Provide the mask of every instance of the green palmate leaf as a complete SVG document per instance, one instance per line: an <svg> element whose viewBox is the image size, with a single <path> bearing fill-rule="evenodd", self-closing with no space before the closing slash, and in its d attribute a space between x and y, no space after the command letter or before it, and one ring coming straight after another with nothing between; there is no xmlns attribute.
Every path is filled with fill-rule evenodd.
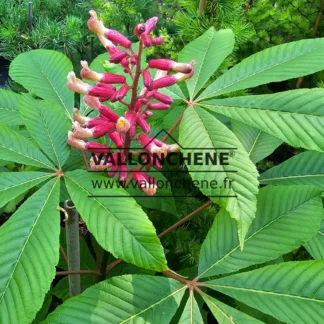
<svg viewBox="0 0 324 324"><path fill-rule="evenodd" d="M172 85L172 86L159 89L159 93L160 92L164 94L169 96L175 100L186 100L186 98L181 89L177 84Z"/></svg>
<svg viewBox="0 0 324 324"><path fill-rule="evenodd" d="M193 293L190 293L190 295L184 309L178 324L189 324L187 323L194 324L202 324L204 323L200 311L199 307L194 297Z"/></svg>
<svg viewBox="0 0 324 324"><path fill-rule="evenodd" d="M5 126L0 124L0 159L43 168L50 169L55 169L51 162L47 159L45 155L29 140L22 135L11 129Z"/></svg>
<svg viewBox="0 0 324 324"><path fill-rule="evenodd" d="M64 112L60 105L55 102L47 100L35 100L27 96L23 96L19 103L19 113L31 136L43 151L54 163L60 170L70 154L70 147L66 144L67 131L71 128L71 124L67 116Z"/></svg>
<svg viewBox="0 0 324 324"><path fill-rule="evenodd" d="M324 40L320 38L316 39L302 40L268 48L247 58L225 73L207 88L199 97L199 101L234 91L254 87L271 82L277 82L310 74L324 69L324 61L322 60L324 53Z"/></svg>
<svg viewBox="0 0 324 324"><path fill-rule="evenodd" d="M74 94L66 87L66 78L68 73L73 70L73 66L67 57L63 54L53 50L37 49L18 55L12 62L10 66L9 74L12 79L22 85L31 92L44 99L52 100L58 103L64 108L67 115L71 118L74 105Z"/></svg>
<svg viewBox="0 0 324 324"><path fill-rule="evenodd" d="M318 152L310 151L301 153L287 160L281 164L272 168L261 174L260 178L260 182L264 184L285 185L291 185L293 184L298 185L302 184L315 186L324 189L324 153Z"/></svg>
<svg viewBox="0 0 324 324"><path fill-rule="evenodd" d="M212 313L219 323L224 324L261 324L262 322L240 311L225 304L206 294L202 294L202 297L208 306Z"/></svg>
<svg viewBox="0 0 324 324"><path fill-rule="evenodd" d="M303 262L289 262L266 267L256 270L210 281L206 283L208 287L226 294L252 307L256 308L265 313L273 316L283 322L297 324L321 323L324 315L324 261L305 261Z"/></svg>
<svg viewBox="0 0 324 324"><path fill-rule="evenodd" d="M0 119L1 123L8 126L17 125L21 125L22 123L19 115L18 108L18 103L20 96L17 94L10 91L0 89Z"/></svg>
<svg viewBox="0 0 324 324"><path fill-rule="evenodd" d="M166 324L170 322L180 303L186 287L177 281L171 279L141 275L127 275L119 277L114 277L89 288L82 294L74 298L68 300L49 315L45 323L84 324L92 323L93 324L105 323L109 324L122 323L153 323Z"/></svg>
<svg viewBox="0 0 324 324"><path fill-rule="evenodd" d="M216 217L214 223L207 236L202 246L200 255L199 266L199 276L204 277L233 272L245 268L254 264L258 264L275 259L282 255L291 251L300 246L312 238L317 233L324 215L321 199L321 191L315 187L305 186L275 187L270 186L260 190L257 203L258 209L254 220L246 237L243 251L240 251L239 244L236 234L236 223L228 217L226 211L221 210Z"/></svg>
<svg viewBox="0 0 324 324"><path fill-rule="evenodd" d="M53 179L41 188L22 205L0 229L0 243L1 247L0 266L0 323L30 323L34 318L37 312L41 307L45 296L55 275L55 267L58 261L59 255L59 238L60 222L59 213L56 207L59 203L59 179Z"/></svg>
<svg viewBox="0 0 324 324"><path fill-rule="evenodd" d="M0 174L0 207L4 206L7 203L13 199L27 191L29 189L55 175L44 172L4 172Z"/></svg>
<svg viewBox="0 0 324 324"><path fill-rule="evenodd" d="M92 184L98 181L110 181L105 177L101 176L81 170L65 173L66 185L72 200L92 234L95 236L99 244L115 256L143 268L159 271L166 270L167 266L161 243L157 237L156 232L151 222L141 208L127 192L121 188L101 189L98 188L94 189ZM111 197L97 197L98 195L109 196Z"/></svg>
<svg viewBox="0 0 324 324"><path fill-rule="evenodd" d="M321 227L317 234L307 242L304 245L304 246L311 256L316 260L324 260L324 220L321 225Z"/></svg>
<svg viewBox="0 0 324 324"><path fill-rule="evenodd" d="M247 96L232 98L211 100L203 104L203 106L213 111L257 128L262 131L274 136L291 145L297 147L301 147L318 151L324 151L324 89L303 89L267 95Z"/></svg>
<svg viewBox="0 0 324 324"><path fill-rule="evenodd" d="M214 27L211 27L201 36L192 42L185 46L183 50L179 54L179 62L190 63L192 59L196 61L195 72L192 78L187 83L191 101L195 98L199 91L213 74L228 55L233 51L234 45L234 34L230 29L215 31Z"/></svg>
<svg viewBox="0 0 324 324"><path fill-rule="evenodd" d="M257 171L239 140L236 137L226 126L213 116L200 108L191 107L186 109L183 119L180 126L180 143L183 149L183 155L198 153L203 156L201 165L197 165L193 162L188 164L188 168L190 172L192 179L200 184L200 190L214 201L227 209L231 217L236 219L238 223L238 227L239 241L243 244L246 233L255 215L256 207L256 195L258 191ZM216 152L218 156L222 152L228 152L228 148L233 148L234 156L229 158L228 165L214 165L210 161L204 160L209 152L212 156ZM217 181L217 188L211 186L213 180ZM207 180L210 185L202 185ZM228 185L228 180L232 180L231 185ZM195 150L188 149L195 148Z"/></svg>
<svg viewBox="0 0 324 324"><path fill-rule="evenodd" d="M249 126L238 121L231 121L233 132L242 143L248 154L252 162L256 163L268 156L283 142L275 137L269 134L265 133L261 131L256 128Z"/></svg>

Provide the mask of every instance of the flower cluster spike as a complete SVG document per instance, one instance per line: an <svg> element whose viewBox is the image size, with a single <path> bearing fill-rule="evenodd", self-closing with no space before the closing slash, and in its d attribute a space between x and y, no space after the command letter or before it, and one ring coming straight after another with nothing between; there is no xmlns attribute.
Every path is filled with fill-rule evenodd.
<svg viewBox="0 0 324 324"><path fill-rule="evenodd" d="M121 65L125 74L129 74L132 84L127 84L125 75L110 73L98 73L90 68L86 61L81 61L82 69L80 74L83 79L93 81L96 85L90 85L77 78L73 71L68 74L68 88L77 93L86 95L83 98L85 104L98 112L98 116L93 118L82 116L77 108L74 109L74 121L68 135L67 143L75 148L93 153L90 159L90 166L93 170L102 171L108 170L108 176L112 177L118 172L119 181L126 181L128 174L128 161L129 149L132 141L136 141L142 145L144 151L148 154L144 157L145 167L148 172L152 166L158 169L162 167L159 159L154 158L156 154L160 159L162 155L166 156L170 152L180 151L178 145L169 145L148 135L151 130L148 121L155 110L167 110L173 102L172 98L160 92L159 89L173 85L178 82L188 79L193 75L195 62L185 63L180 63L167 59L151 59L145 68L141 68L141 55L145 47L161 45L163 41L162 37L154 38L150 36L158 21L157 17L150 18L144 23L138 24L134 29L134 34L139 38L139 48L137 53L132 48L132 42L126 37L114 30L106 28L103 22L99 20L95 11L91 9L87 27L95 33L109 54L109 62ZM137 183L140 190L149 195L155 195L157 187L155 180L147 174L138 169L132 169L130 173ZM108 101L113 102L119 101L128 108L124 116L119 116L109 107L103 103ZM115 148L92 141L83 141L92 138L96 139L107 135L114 144ZM139 89L139 78L143 80L143 88ZM125 101L129 93L130 101ZM137 136L139 128L143 132ZM152 73L156 69L154 78Z"/></svg>

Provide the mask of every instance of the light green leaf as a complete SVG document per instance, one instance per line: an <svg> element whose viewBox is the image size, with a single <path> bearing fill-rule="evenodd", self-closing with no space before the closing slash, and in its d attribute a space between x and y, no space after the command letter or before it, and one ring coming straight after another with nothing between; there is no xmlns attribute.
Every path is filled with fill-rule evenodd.
<svg viewBox="0 0 324 324"><path fill-rule="evenodd" d="M202 324L204 323L200 311L199 307L194 297L193 293L190 293L190 295L184 309L178 324L189 324L187 323L194 324Z"/></svg>
<svg viewBox="0 0 324 324"><path fill-rule="evenodd" d="M219 279L213 280L206 283L209 288L219 291L247 304L286 323L298 324L321 323L324 315L324 261L306 261L302 262L288 262L270 266L248 272L238 274Z"/></svg>
<svg viewBox="0 0 324 324"><path fill-rule="evenodd" d="M58 261L59 255L59 240L60 220L59 213L56 207L59 203L59 183L58 179L53 179L46 184L25 202L10 218L0 229L0 243L1 247L0 266L0 323L30 323L34 318L37 312L41 308L45 296L55 275L55 267Z"/></svg>
<svg viewBox="0 0 324 324"><path fill-rule="evenodd" d="M213 201L226 208L232 218L236 219L238 223L238 229L239 239L243 247L244 238L255 216L256 206L256 195L258 191L257 171L242 145L233 133L226 126L213 116L200 108L188 107L185 112L183 119L180 125L180 143L183 149L183 154L185 155L198 153L202 155L202 165L196 165L193 162L187 165L192 179L200 184L200 190ZM214 164L204 159L208 153L212 156L216 152L218 156L222 152L229 152L228 148L233 148L234 156L229 158L228 165ZM217 181L217 188L210 186L203 185L206 180L211 184L213 180ZM195 150L187 149L189 148L195 148ZM231 185L228 184L230 179Z"/></svg>
<svg viewBox="0 0 324 324"><path fill-rule="evenodd" d="M190 97L190 102L194 99L200 90L209 79L215 72L227 56L233 51L234 45L234 35L232 30L227 29L216 31L213 26L204 33L204 34L185 46L179 54L179 61L185 63L190 63L192 59L196 61L195 72L191 79L187 81Z"/></svg>
<svg viewBox="0 0 324 324"><path fill-rule="evenodd" d="M202 297L208 306L218 323L225 324L260 324L264 322L262 322L240 311L225 304L206 294L202 294Z"/></svg>
<svg viewBox="0 0 324 324"><path fill-rule="evenodd" d="M22 123L19 115L18 108L18 102L20 97L21 96L13 92L1 89L0 90L0 120L2 124L9 126L17 125L21 125Z"/></svg>
<svg viewBox="0 0 324 324"><path fill-rule="evenodd" d="M99 324L103 323L107 324L126 323L149 323L168 324L179 306L186 287L177 281L168 278L139 275L127 275L119 277L114 277L89 288L82 294L74 298L68 300L60 306L51 314L47 318L45 323L80 324Z"/></svg>
<svg viewBox="0 0 324 324"><path fill-rule="evenodd" d="M308 186L304 186L274 187L270 186L260 190L257 203L258 209L254 220L246 237L243 252L239 248L239 243L236 236L236 224L232 220L228 218L224 210L218 213L212 226L202 246L200 255L199 266L199 276L204 277L233 272L252 265L266 262L274 259L299 247L313 237L318 231L324 215L321 199L321 191L316 188Z"/></svg>
<svg viewBox="0 0 324 324"><path fill-rule="evenodd" d="M24 193L24 192L42 182L47 180L54 175L49 173L43 172L2 172L0 175L0 207L4 206L7 203L16 197Z"/></svg>
<svg viewBox="0 0 324 324"><path fill-rule="evenodd" d="M304 244L304 246L311 256L316 260L324 260L324 220L321 225L321 227L317 234Z"/></svg>
<svg viewBox="0 0 324 324"><path fill-rule="evenodd" d="M159 89L159 93L160 92L174 99L175 100L186 100L186 98L181 89L177 84L172 85L172 86Z"/></svg>
<svg viewBox="0 0 324 324"><path fill-rule="evenodd" d="M232 129L234 133L241 142L246 150L252 162L256 163L268 156L283 142L275 137L271 135L258 130L258 129L247 125L238 121L233 120L231 123L232 125Z"/></svg>
<svg viewBox="0 0 324 324"><path fill-rule="evenodd" d="M70 152L70 147L66 144L67 132L71 127L71 123L67 116L62 109L56 102L45 100L35 100L28 96L22 96L22 97L19 103L19 112L24 123L32 137L43 151L54 163L59 169L61 169L68 157Z"/></svg>
<svg viewBox="0 0 324 324"><path fill-rule="evenodd" d="M244 123L276 137L293 146L306 148L311 150L324 151L324 89L302 89L267 95L247 96L207 101L203 106L213 111Z"/></svg>
<svg viewBox="0 0 324 324"><path fill-rule="evenodd" d="M126 191L121 188L101 189L92 187L95 181L112 181L108 178L81 170L79 170L65 173L65 179L67 188L72 200L83 219L86 223L90 231L96 238L99 244L115 256L135 265L151 270L162 271L168 269L161 243L157 237L155 229L147 216L133 198L130 197ZM97 197L98 195L102 196L112 196L110 197Z"/></svg>
<svg viewBox="0 0 324 324"><path fill-rule="evenodd" d="M0 159L43 168L50 169L55 169L51 162L45 156L32 142L22 135L11 129L5 126L0 124Z"/></svg>
<svg viewBox="0 0 324 324"><path fill-rule="evenodd" d="M292 157L279 165L272 168L261 174L260 178L260 182L264 184L283 185L310 185L318 187L324 190L324 153L311 151L307 151L309 152L304 152Z"/></svg>
<svg viewBox="0 0 324 324"><path fill-rule="evenodd" d="M255 54L245 59L225 73L209 86L199 97L199 101L234 91L245 89L272 82L277 82L311 74L324 69L324 63L323 59L324 51L324 40L320 38L314 39L302 40L271 47Z"/></svg>
<svg viewBox="0 0 324 324"><path fill-rule="evenodd" d="M10 65L9 76L15 81L21 84L29 91L44 99L52 100L60 104L64 108L67 115L72 119L72 113L74 106L74 93L67 88L67 76L70 71L73 71L73 67L71 62L63 53L51 50L39 49L26 52L19 55L14 59Z"/></svg>

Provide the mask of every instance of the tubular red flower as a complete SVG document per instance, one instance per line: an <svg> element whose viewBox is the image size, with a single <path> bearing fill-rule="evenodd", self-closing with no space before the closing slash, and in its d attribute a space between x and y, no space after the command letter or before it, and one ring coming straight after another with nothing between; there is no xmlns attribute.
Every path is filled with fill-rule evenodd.
<svg viewBox="0 0 324 324"><path fill-rule="evenodd" d="M146 119L147 118L145 114L143 114L137 118L137 123L145 133L149 133L151 130L151 128L147 122Z"/></svg>
<svg viewBox="0 0 324 324"><path fill-rule="evenodd" d="M99 34L97 34L97 35L99 39L102 44L110 54L111 55L119 51L119 49L109 40L104 36Z"/></svg>
<svg viewBox="0 0 324 324"><path fill-rule="evenodd" d="M138 142L143 146L143 149L151 154L156 154L160 157L161 157L163 153L166 157L167 153L167 145L162 142L164 145L159 146L154 143L154 138L151 137L144 134L140 134L138 138Z"/></svg>
<svg viewBox="0 0 324 324"><path fill-rule="evenodd" d="M119 132L110 132L112 133L108 133L108 135L112 141L113 141L117 148L122 148L124 144L124 141Z"/></svg>
<svg viewBox="0 0 324 324"><path fill-rule="evenodd" d="M75 138L72 132L70 131L68 131L67 145L68 143L71 146L81 150L85 150L86 148L86 142L85 142L82 140Z"/></svg>
<svg viewBox="0 0 324 324"><path fill-rule="evenodd" d="M144 45L144 47L149 47L151 44L151 40L149 36L145 33L144 32L141 36L141 39Z"/></svg>
<svg viewBox="0 0 324 324"><path fill-rule="evenodd" d="M145 88L146 86L149 91L153 90L153 81L151 77L150 72L146 70L144 70L143 73L143 82L145 86Z"/></svg>
<svg viewBox="0 0 324 324"><path fill-rule="evenodd" d="M164 42L164 38L160 37L156 37L158 38L151 38L151 45L155 46L162 45Z"/></svg>
<svg viewBox="0 0 324 324"><path fill-rule="evenodd" d="M191 64L182 63L178 63L174 61L167 59L154 59L149 61L149 67L167 71L173 70L178 72L185 73L191 73L193 68Z"/></svg>
<svg viewBox="0 0 324 324"><path fill-rule="evenodd" d="M114 63L116 64L121 62L124 58L128 56L127 52L123 51L119 51L115 53L110 56L109 61L109 62Z"/></svg>
<svg viewBox="0 0 324 324"><path fill-rule="evenodd" d="M103 87L99 85L95 86L89 86L87 93L92 96L96 96L104 98L110 98L114 95L116 91L112 89L106 88L108 87Z"/></svg>
<svg viewBox="0 0 324 324"><path fill-rule="evenodd" d="M125 76L117 74L111 73L103 73L100 81L107 84L122 84L126 82L126 80Z"/></svg>
<svg viewBox="0 0 324 324"><path fill-rule="evenodd" d="M156 25L158 21L158 17L153 17L149 19L145 22L145 34L149 35L152 32Z"/></svg>
<svg viewBox="0 0 324 324"><path fill-rule="evenodd" d="M124 98L127 94L128 91L130 87L126 84L124 84L117 92L116 96L116 100L120 100Z"/></svg>
<svg viewBox="0 0 324 324"><path fill-rule="evenodd" d="M74 115L74 120L78 122L82 125L83 125L88 122L91 118L84 116L82 116L77 108L75 108L73 109Z"/></svg>
<svg viewBox="0 0 324 324"><path fill-rule="evenodd" d="M140 190L146 193L147 195L152 196L156 193L157 187L155 179L151 177L147 174L139 170L134 168L133 170L132 168L132 175L138 186Z"/></svg>
<svg viewBox="0 0 324 324"><path fill-rule="evenodd" d="M85 127L90 128L94 127L98 125L105 125L109 123L110 122L106 120L108 119L97 117L93 118L88 118L88 120L82 125Z"/></svg>
<svg viewBox="0 0 324 324"><path fill-rule="evenodd" d="M119 181L124 182L122 181L126 181L128 174L128 172L127 165L121 165L119 168Z"/></svg>
<svg viewBox="0 0 324 324"><path fill-rule="evenodd" d="M173 85L178 82L178 79L173 75L169 76L166 76L153 81L153 88L156 89L157 89L170 86Z"/></svg>
<svg viewBox="0 0 324 324"><path fill-rule="evenodd" d="M158 100L168 105L171 105L173 103L173 99L172 98L168 96L163 94L156 91L154 91L152 95L154 99Z"/></svg>
<svg viewBox="0 0 324 324"><path fill-rule="evenodd" d="M118 32L117 31L108 29L104 34L109 40L126 48L129 48L132 44L132 42L124 36Z"/></svg>
<svg viewBox="0 0 324 324"><path fill-rule="evenodd" d="M106 153L110 152L110 147L96 142L88 142L86 143L85 144L85 149L90 152L95 153Z"/></svg>
<svg viewBox="0 0 324 324"><path fill-rule="evenodd" d="M147 104L147 109L154 110L166 110L170 108L170 105L165 104L160 102L161 103L152 103L148 105Z"/></svg>

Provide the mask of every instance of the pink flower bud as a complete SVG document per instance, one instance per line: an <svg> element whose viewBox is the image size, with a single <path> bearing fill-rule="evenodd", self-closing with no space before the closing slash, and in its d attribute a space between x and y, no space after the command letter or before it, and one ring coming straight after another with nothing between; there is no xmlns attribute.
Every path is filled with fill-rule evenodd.
<svg viewBox="0 0 324 324"><path fill-rule="evenodd" d="M115 132L110 132L112 133L108 133L108 135L112 141L113 141L117 148L122 148L124 144L124 141L121 135L119 134L121 133Z"/></svg>
<svg viewBox="0 0 324 324"><path fill-rule="evenodd" d="M120 165L119 170L119 181L124 182L122 181L126 181L128 173L127 165Z"/></svg>
<svg viewBox="0 0 324 324"><path fill-rule="evenodd" d="M146 70L144 70L143 73L143 81L146 88L147 86L147 89L151 91L152 89L153 91L153 81L151 77L150 72Z"/></svg>
<svg viewBox="0 0 324 324"><path fill-rule="evenodd" d="M80 150L85 150L86 148L86 142L85 142L82 140L75 138L72 132L70 131L69 130L68 135L67 144Z"/></svg>
<svg viewBox="0 0 324 324"><path fill-rule="evenodd" d="M82 67L83 67L80 72L81 77L85 79L98 82L101 78L100 74L90 69L88 65L87 61L80 61Z"/></svg>
<svg viewBox="0 0 324 324"><path fill-rule="evenodd" d="M149 133L151 131L151 127L149 125L146 120L146 118L149 118L144 114L143 114L137 118L137 123L145 133Z"/></svg>
<svg viewBox="0 0 324 324"><path fill-rule="evenodd" d="M156 37L158 38L151 38L151 45L155 46L162 45L164 42L164 38L160 37Z"/></svg>
<svg viewBox="0 0 324 324"><path fill-rule="evenodd" d="M144 23L142 23L137 25L136 25L134 29L134 34L139 37L144 31L145 33L146 27Z"/></svg>
<svg viewBox="0 0 324 324"><path fill-rule="evenodd" d="M87 121L82 125L85 127L90 128L94 127L98 125L105 125L110 122L107 121L107 119L98 117L92 118L87 117Z"/></svg>
<svg viewBox="0 0 324 324"><path fill-rule="evenodd" d="M152 32L156 25L158 21L158 17L153 17L149 19L145 22L145 34L149 35Z"/></svg>
<svg viewBox="0 0 324 324"><path fill-rule="evenodd" d="M117 31L108 29L104 34L109 40L126 48L128 48L131 46L132 42L123 35L118 32Z"/></svg>
<svg viewBox="0 0 324 324"><path fill-rule="evenodd" d="M132 56L130 60L131 65L135 65L137 62L136 58Z"/></svg>
<svg viewBox="0 0 324 324"><path fill-rule="evenodd" d="M117 74L111 73L102 73L102 79L101 77L100 81L106 84L122 84L126 82L126 80L125 76Z"/></svg>
<svg viewBox="0 0 324 324"><path fill-rule="evenodd" d="M179 72L186 73L191 73L193 68L191 64L179 63L176 62L168 59L154 59L149 61L149 67L167 71L172 70Z"/></svg>
<svg viewBox="0 0 324 324"><path fill-rule="evenodd" d="M161 155L164 154L166 157L167 153L167 146L162 141L163 145L159 146L155 144L154 140L155 139L144 134L140 134L138 138L138 142L142 145L144 150L152 154L157 154L161 159Z"/></svg>
<svg viewBox="0 0 324 324"><path fill-rule="evenodd" d="M134 111L127 111L125 115L125 117L120 117L117 122L116 125L117 132L118 131L124 133L128 131L134 124L135 126L136 118L136 112Z"/></svg>
<svg viewBox="0 0 324 324"><path fill-rule="evenodd" d="M116 96L116 100L120 100L124 98L127 94L127 93L130 88L127 84L124 84L117 92Z"/></svg>
<svg viewBox="0 0 324 324"><path fill-rule="evenodd" d="M137 100L136 104L135 105L134 111L137 112L139 112L143 106L144 105L142 101L141 100Z"/></svg>
<svg viewBox="0 0 324 324"><path fill-rule="evenodd" d="M110 152L110 147L96 142L88 142L86 143L85 144L85 149L90 152L95 153L106 153Z"/></svg>
<svg viewBox="0 0 324 324"><path fill-rule="evenodd" d="M144 119L146 119L152 116L154 114L152 112L148 111L147 111L142 115Z"/></svg>
<svg viewBox="0 0 324 324"><path fill-rule="evenodd" d="M154 80L153 84L153 88L156 89L157 89L170 86L178 82L178 79L173 75L169 76L167 76L160 78L156 80Z"/></svg>
<svg viewBox="0 0 324 324"><path fill-rule="evenodd" d="M118 121L119 117L113 110L108 107L104 105L100 104L99 110L100 116L106 118L108 120L116 123Z"/></svg>
<svg viewBox="0 0 324 324"><path fill-rule="evenodd" d="M110 56L109 61L109 62L117 64L121 62L123 58L127 57L128 55L128 53L124 51L119 51L115 53Z"/></svg>
<svg viewBox="0 0 324 324"><path fill-rule="evenodd" d="M97 125L90 129L92 132L92 136L94 139L99 138L105 135L115 131L115 123L109 122L105 123L107 124L101 124Z"/></svg>
<svg viewBox="0 0 324 324"><path fill-rule="evenodd" d="M136 133L136 125L132 125L130 128L129 134L131 138L135 137Z"/></svg>
<svg viewBox="0 0 324 324"><path fill-rule="evenodd" d="M152 196L156 193L157 187L155 179L151 177L147 174L143 172L142 172L138 169L132 169L132 175L138 186L140 190L146 193L147 195Z"/></svg>
<svg viewBox="0 0 324 324"><path fill-rule="evenodd" d="M111 169L108 174L109 177L114 177L114 176L117 172L119 168L120 167L116 164L115 164L111 166Z"/></svg>
<svg viewBox="0 0 324 324"><path fill-rule="evenodd" d="M147 35L149 34L144 33L141 35L141 39L144 45L144 47L149 47L151 44L151 40L149 36Z"/></svg>
<svg viewBox="0 0 324 324"><path fill-rule="evenodd" d="M123 67L128 68L129 66L129 62L127 58L123 58L120 63Z"/></svg>
<svg viewBox="0 0 324 324"><path fill-rule="evenodd" d="M96 12L93 10L92 9L89 13L91 17L90 18L87 23L89 30L90 30L95 33L101 35L103 35L107 30L103 24L103 22L98 20Z"/></svg>
<svg viewBox="0 0 324 324"><path fill-rule="evenodd" d="M109 90L116 91L116 88L110 84L99 82L95 84L97 85L96 86L108 89Z"/></svg>
<svg viewBox="0 0 324 324"><path fill-rule="evenodd" d="M95 85L97 86L89 86L88 92L87 93L92 96L96 96L104 98L108 98L109 99L115 94L115 90L111 89L107 87L104 87L100 85Z"/></svg>
<svg viewBox="0 0 324 324"><path fill-rule="evenodd" d="M148 105L147 104L147 109L154 110L165 110L169 109L170 105L165 104L160 102L161 103L152 103Z"/></svg>
<svg viewBox="0 0 324 324"><path fill-rule="evenodd" d="M154 91L153 96L153 98L162 102L166 104L171 105L173 103L173 99L172 98L168 96L163 94L156 91Z"/></svg>

